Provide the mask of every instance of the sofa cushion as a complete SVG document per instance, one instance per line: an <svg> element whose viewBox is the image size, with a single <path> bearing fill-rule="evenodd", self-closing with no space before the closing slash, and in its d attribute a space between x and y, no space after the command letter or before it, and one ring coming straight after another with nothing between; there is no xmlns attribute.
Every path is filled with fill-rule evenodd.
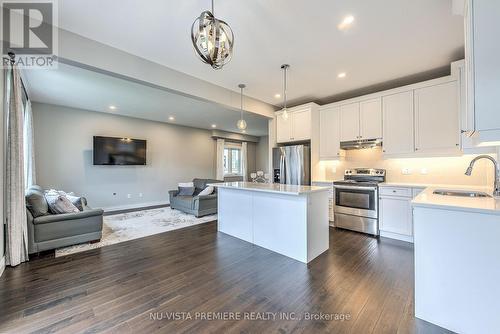
<svg viewBox="0 0 500 334"><path fill-rule="evenodd" d="M194 192L195 192L195 188L193 187L179 187L178 190L179 190L177 196L193 196Z"/></svg>
<svg viewBox="0 0 500 334"><path fill-rule="evenodd" d="M44 195L42 188L38 186L32 186L27 190L25 198L26 198L26 206L34 218L50 214L48 204Z"/></svg>
<svg viewBox="0 0 500 334"><path fill-rule="evenodd" d="M200 179L196 178L192 180L195 188L200 191L204 189L206 186L206 179Z"/></svg>

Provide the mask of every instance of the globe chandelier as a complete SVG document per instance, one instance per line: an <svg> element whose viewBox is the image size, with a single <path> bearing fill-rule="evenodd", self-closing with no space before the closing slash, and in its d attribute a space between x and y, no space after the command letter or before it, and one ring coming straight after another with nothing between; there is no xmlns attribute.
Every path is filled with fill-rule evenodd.
<svg viewBox="0 0 500 334"><path fill-rule="evenodd" d="M247 124L245 120L243 118L243 89L247 86L244 84L239 84L238 86L240 89L240 120L238 120L237 124L237 128L243 131L244 130L247 128Z"/></svg>
<svg viewBox="0 0 500 334"><path fill-rule="evenodd" d="M203 11L198 18L196 18L191 27L191 37L194 48L196 52L202 61L208 64L214 69L220 69L231 60L234 42L234 36L232 30L228 24L224 21L216 18L214 14L214 0L212 0L212 7L211 11Z"/></svg>
<svg viewBox="0 0 500 334"><path fill-rule="evenodd" d="M282 68L284 74L283 87L283 98L284 96L283 109L282 118L285 120L287 120L289 115L288 116L287 105L287 71L290 66L291 65L285 64L284 63L281 67L281 70Z"/></svg>

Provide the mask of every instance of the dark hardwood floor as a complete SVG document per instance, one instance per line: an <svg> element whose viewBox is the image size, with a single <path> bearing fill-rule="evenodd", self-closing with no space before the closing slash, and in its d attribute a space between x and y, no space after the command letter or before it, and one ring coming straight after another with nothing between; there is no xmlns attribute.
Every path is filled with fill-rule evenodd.
<svg viewBox="0 0 500 334"><path fill-rule="evenodd" d="M8 268L0 279L0 332L15 333L33 332L40 333L60 332L65 333L149 333L153 332L176 333L223 333L232 332L255 333L306 333L321 332L344 333L443 333L447 331L413 317L413 249L407 244L385 239L381 241L358 233L332 229L330 235L330 250L307 265L220 233L216 232L216 223L212 222L59 258L40 258L13 268ZM335 317L349 317L345 320L306 319L306 313ZM243 320L208 320L201 317L239 317ZM261 318L274 316L278 317L273 321Z"/></svg>

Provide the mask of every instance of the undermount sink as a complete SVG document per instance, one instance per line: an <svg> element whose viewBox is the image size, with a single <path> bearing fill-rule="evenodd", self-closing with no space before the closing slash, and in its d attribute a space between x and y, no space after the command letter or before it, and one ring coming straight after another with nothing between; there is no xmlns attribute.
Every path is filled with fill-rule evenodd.
<svg viewBox="0 0 500 334"><path fill-rule="evenodd" d="M484 192L469 191L451 190L442 190L438 189L433 192L433 194L447 196L469 197L482 198L491 197L490 195Z"/></svg>

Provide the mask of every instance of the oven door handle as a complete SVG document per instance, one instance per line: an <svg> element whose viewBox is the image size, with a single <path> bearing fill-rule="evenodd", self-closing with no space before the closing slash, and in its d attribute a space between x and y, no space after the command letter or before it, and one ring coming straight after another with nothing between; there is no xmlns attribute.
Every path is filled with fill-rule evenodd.
<svg viewBox="0 0 500 334"><path fill-rule="evenodd" d="M377 189L377 187L373 187L355 186L350 186L334 185L334 188L338 189L349 190L367 190L376 191Z"/></svg>

